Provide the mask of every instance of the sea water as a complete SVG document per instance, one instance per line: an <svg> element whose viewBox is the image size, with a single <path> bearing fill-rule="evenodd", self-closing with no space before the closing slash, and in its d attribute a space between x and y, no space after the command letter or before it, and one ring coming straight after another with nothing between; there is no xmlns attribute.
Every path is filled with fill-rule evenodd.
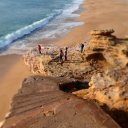
<svg viewBox="0 0 128 128"><path fill-rule="evenodd" d="M73 13L80 8L79 7L83 0L0 0L0 51L4 52L2 51L9 49L12 44L14 43L13 48L13 52L15 49L15 51L28 48L33 43L40 39L53 38L55 38L60 35L59 34L68 32L70 28L74 27L75 26L81 25L83 23L72 21L67 21L66 19L79 16L78 15L78 14Z"/></svg>

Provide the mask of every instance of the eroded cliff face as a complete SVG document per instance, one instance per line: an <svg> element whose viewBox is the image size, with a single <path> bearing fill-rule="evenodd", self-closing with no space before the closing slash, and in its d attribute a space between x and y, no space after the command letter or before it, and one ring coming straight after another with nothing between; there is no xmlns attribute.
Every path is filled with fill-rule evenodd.
<svg viewBox="0 0 128 128"><path fill-rule="evenodd" d="M86 50L86 60L90 62L92 66L96 68L97 72L97 73L92 75L90 80L89 83L89 89L80 90L80 91L73 92L73 94L85 99L91 99L95 100L99 102L101 106L103 106L104 110L108 112L121 126L125 128L128 124L126 123L128 118L128 39L119 39L114 36L110 35L115 31L111 30L108 30L104 31L93 31L91 32L92 38ZM96 66L100 65L100 67Z"/></svg>
<svg viewBox="0 0 128 128"><path fill-rule="evenodd" d="M33 73L37 73L50 76L62 77L71 78L83 81L85 81L89 82L89 88L73 92L73 94L83 98L84 99L91 99L98 101L103 107L103 105L107 105L110 109L114 109L125 112L125 121L121 122L123 127L127 126L126 119L127 121L128 115L128 39L120 39L115 36L113 36L114 30L105 30L97 31L99 30L95 30L90 33L91 35L91 39L87 44L85 48L83 53L79 53L81 52L75 48L70 48L68 51L68 61L66 61L61 65L59 62L58 54L58 50L51 55L38 55L34 57L31 57L31 53L30 55L26 55L24 59L25 63L29 65L30 69Z"/></svg>
<svg viewBox="0 0 128 128"><path fill-rule="evenodd" d="M25 78L22 84L22 87L16 95L14 96L13 101L11 105L11 111L6 118L6 120L2 128L86 128L120 128L120 126L98 106L98 104L92 101L85 101L70 94L64 92L59 89L59 85L64 83L70 83L67 85L72 85L73 84L71 79L59 78L36 76Z"/></svg>
<svg viewBox="0 0 128 128"><path fill-rule="evenodd" d="M87 61L91 61L90 60L94 62L103 61L107 64L109 64L109 67L118 67L122 68L126 66L128 62L128 58L127 54L128 50L128 39L119 39L112 35L113 32L114 34L114 30L104 30L100 31L94 30L96 31L92 31L91 34L92 37L89 43L88 47L87 47L85 52Z"/></svg>
<svg viewBox="0 0 128 128"><path fill-rule="evenodd" d="M128 111L128 69L126 68L122 68L124 69L110 69L102 73L98 73L98 74L92 76L91 81L89 83L90 88L85 90L81 90L73 93L74 94L81 97L85 99L95 99L102 103L107 104L110 108L114 108L119 109L124 111Z"/></svg>
<svg viewBox="0 0 128 128"><path fill-rule="evenodd" d="M111 108L115 108L123 110L128 111L128 66L127 68L128 58L127 54L128 48L128 40L126 39L119 39L114 36L110 35L115 31L111 30L108 30L104 31L93 31L91 32L92 38L86 50L86 60L91 62L94 66L98 64L102 65L104 69L102 72L98 72L97 74L93 74L89 83L90 88L88 90L84 90L73 93L81 97L86 98L95 99L102 103L108 104L107 105Z"/></svg>
<svg viewBox="0 0 128 128"><path fill-rule="evenodd" d="M24 59L25 63L29 65L30 69L33 73L39 73L48 76L67 77L89 82L90 88L85 90L77 91L79 92L74 92L75 95L85 98L86 97L97 100L108 105L111 108L115 108L122 109L127 111L128 109L128 54L128 39L119 39L115 36L113 36L114 30L105 30L97 31L99 30L95 30L90 33L91 35L92 36L83 53L80 53L80 51L74 48L70 48L68 51L68 61L66 61L61 65L59 62L58 54L58 50L57 50L51 55L36 55L35 57L31 57L31 53L30 55L27 54Z"/></svg>
<svg viewBox="0 0 128 128"><path fill-rule="evenodd" d="M26 64L27 64L32 72L36 74L39 73L47 76L57 76L70 77L74 77L74 78L78 77L82 79L86 79L86 75L88 76L87 80L89 81L91 77L93 74L97 74L98 72L102 72L107 69L113 67L113 68L120 67L118 68L123 68L128 66L128 43L127 39L119 39L111 34L115 31L111 30L107 30L97 31L96 30L91 32L92 37L88 44L87 44L85 49L83 53L80 53L80 51L74 47L75 48L69 48L68 51L68 61L64 62L62 66L59 62L59 51L57 48L52 54L48 55L49 54L44 54L40 55L38 54L34 56L30 52L24 56L25 65ZM90 78L89 76L90 73Z"/></svg>

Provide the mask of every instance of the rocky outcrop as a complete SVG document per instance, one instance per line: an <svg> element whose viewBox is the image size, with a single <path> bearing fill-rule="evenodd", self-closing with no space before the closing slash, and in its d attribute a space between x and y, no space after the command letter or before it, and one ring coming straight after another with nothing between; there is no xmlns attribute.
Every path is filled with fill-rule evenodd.
<svg viewBox="0 0 128 128"><path fill-rule="evenodd" d="M125 41L120 42L121 39L114 38L116 37L112 35L111 34L115 31L111 30L107 30L103 31L93 31L91 32L92 38L87 48L86 47L86 52L85 57L86 55L86 60L90 62L92 66L96 67L96 70L100 70L95 66L98 65L98 64L103 66L104 72L102 69L102 72L98 72L97 74L93 74L89 83L90 87L89 93L93 93L88 95L93 97L90 98L96 99L99 101L103 102L109 106L110 108L112 107L121 109L128 110L128 100L127 102L128 96L128 78L127 61L128 63L127 50L128 44L127 40ZM113 41L115 45L113 47L113 42L112 44Z"/></svg>
<svg viewBox="0 0 128 128"><path fill-rule="evenodd" d="M127 96L126 94L128 93L126 79L124 80L125 76L126 76L127 79L128 73L127 69L128 61L127 51L128 49L128 43L126 39L119 39L112 35L113 32L114 34L114 30L95 30L91 32L92 37L85 49L83 53L82 53L74 48L70 48L68 52L68 61L65 61L61 66L60 62L59 64L58 51L56 51L56 54L48 55L38 55L34 57L25 57L25 62L29 65L31 70L35 73L39 73L47 76L52 76L73 78L81 80L90 82L90 85L95 85L90 87L91 88L95 88L95 90L100 90L96 92L91 91L94 93L94 98L96 98L95 93L99 94L98 93L100 92L106 97L101 100L105 99L104 103L108 104L111 108L111 106L116 107L118 108L117 101L121 101L123 107L123 100L126 104L127 102ZM121 79L117 80L112 80L116 78L111 77L112 73L113 74ZM119 95L123 93L123 95L125 90L125 94L123 99L121 100ZM104 88L108 89L105 92ZM115 91L114 93L114 90L121 90L119 91ZM123 80L125 84L124 86L123 82L122 82ZM100 98L99 101L101 101ZM116 83L121 83L119 84Z"/></svg>
<svg viewBox="0 0 128 128"><path fill-rule="evenodd" d="M90 80L89 83L89 89L86 89L74 92L72 93L82 98L87 99L92 99L98 101L101 105L102 106L106 105L109 108L109 114L113 113L118 116L114 117L121 125L124 128L128 125L127 123L128 115L128 68L127 70L128 62L127 50L128 48L128 40L126 39L119 39L114 36L110 35L115 31L111 30L102 31L104 30L100 31L93 31L91 32L92 38L87 48L86 49L86 54L85 52L86 60L98 71L97 73L92 75ZM116 117L120 116L120 119ZM117 112L114 111L116 110Z"/></svg>
<svg viewBox="0 0 128 128"><path fill-rule="evenodd" d="M103 111L98 105L98 104L92 101L85 101L74 96L70 94L64 92L59 89L59 85L60 85L72 82L71 80L58 78L36 76L35 76L24 79L22 86L22 87L13 99L12 106L10 113L6 119L6 120L2 128L80 128L95 128L102 128L121 128L115 122L112 118L105 113Z"/></svg>
<svg viewBox="0 0 128 128"><path fill-rule="evenodd" d="M89 99L96 100L104 110L112 116L122 127L122 128L126 128L128 125L128 121L127 123L128 117L128 69L126 68L121 69L115 68L117 69L109 69L109 70L102 73L98 73L97 75L93 75L90 82L89 83L89 89L84 89L79 91L73 92L73 94L84 99Z"/></svg>
<svg viewBox="0 0 128 128"><path fill-rule="evenodd" d="M120 39L113 35L114 31L114 30L95 30L90 33L92 37L91 36L91 40L87 43L83 53L79 53L81 51L75 48L70 48L68 51L68 61L65 61L62 65L59 61L58 54L59 54L57 49L55 53L56 54L48 55L37 55L33 57L31 57L31 53L28 57L24 57L25 63L29 65L30 69L33 73L37 73L42 74L46 76L51 76L67 78L72 78L76 80L80 80L84 82L86 81L89 82L89 88L78 91L74 90L73 94L74 94L85 99L92 99L97 101L101 103L99 104L105 105L109 107L109 109L116 109L120 111L122 111L126 113L126 117L125 121L121 122L122 126L123 127L127 126L127 122L128 114L128 73L127 66L128 68L128 39Z"/></svg>
<svg viewBox="0 0 128 128"><path fill-rule="evenodd" d="M79 53L81 52L75 48L69 48L68 51L68 61L65 61L62 66L59 62L59 51L57 48L52 55L45 54L39 55L37 53L37 55L33 57L31 52L25 55L24 58L25 64L27 64L32 72L38 74L36 73L42 74L46 76L60 76L74 78L85 79L89 81L90 80L92 75L105 70L109 68L110 67L118 67L123 68L128 64L128 60L127 53L128 43L122 39L118 39L114 36L111 34L115 31L113 30L102 30L100 31L96 30L91 32L92 37L85 49L83 53Z"/></svg>
<svg viewBox="0 0 128 128"><path fill-rule="evenodd" d="M119 109L124 111L128 111L128 69L126 68L122 69L108 69L110 70L103 72L105 73L99 73L91 78L91 81L89 83L90 88L87 90L83 90L83 92L81 91L75 92L73 93L84 98L85 99L89 99L87 98L94 99L95 99L100 102L108 105L110 109L111 108L114 108Z"/></svg>
<svg viewBox="0 0 128 128"><path fill-rule="evenodd" d="M28 54L25 54L23 58L24 58L24 63L28 66L32 73L37 74L42 74L46 76L49 74L49 73L47 69L48 64L52 59L50 55L44 55L40 56L38 53L36 56L32 56L30 53L26 53Z"/></svg>
<svg viewBox="0 0 128 128"><path fill-rule="evenodd" d="M59 54L57 50L57 54L50 56L52 55L38 55L34 57L31 57L31 54L26 54L24 57L24 61L26 65L28 65L31 71L36 74L38 73L46 76L50 76L63 77L84 79L83 76L86 76L82 74L86 74L88 72L93 70L93 67L92 67L86 62L84 53L82 54L81 55L80 51L76 51L75 49L70 49L68 53L68 61L65 61L62 65L59 61ZM89 78L90 80L90 77Z"/></svg>
<svg viewBox="0 0 128 128"><path fill-rule="evenodd" d="M90 32L90 33L92 37L91 41L90 42L91 45L95 45L96 47L96 44L99 48L100 46L105 48L105 47L110 45L114 45L117 43L115 41L116 37L112 35L114 32L114 30L112 29L110 30L94 30Z"/></svg>
<svg viewBox="0 0 128 128"><path fill-rule="evenodd" d="M111 30L105 30L97 31L99 30L95 31L97 30L91 32L92 37L87 48L86 47L85 55L86 53L86 58L89 62L90 60L94 62L96 61L97 63L101 61L104 62L105 66L103 67L108 67L112 66L117 67L117 66L119 67L123 67L121 68L125 67L128 61L128 57L126 56L127 52L126 51L128 50L126 50L128 46L127 40L125 40L119 39L112 35L111 34L115 31ZM125 52L125 56L124 53L121 52L123 51Z"/></svg>

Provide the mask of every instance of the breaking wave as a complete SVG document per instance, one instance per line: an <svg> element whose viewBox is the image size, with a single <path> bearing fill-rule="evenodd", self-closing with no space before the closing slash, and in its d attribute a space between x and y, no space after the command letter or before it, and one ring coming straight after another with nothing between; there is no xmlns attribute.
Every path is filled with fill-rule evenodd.
<svg viewBox="0 0 128 128"><path fill-rule="evenodd" d="M55 13L46 18L40 20L35 22L30 25L24 27L12 33L8 34L4 37L2 37L4 38L0 40L0 50L1 50L5 47L6 47L16 40L25 36L25 35L29 35L30 34L34 31L40 28L41 28L47 24L54 19L54 18L62 13L62 11L59 11Z"/></svg>

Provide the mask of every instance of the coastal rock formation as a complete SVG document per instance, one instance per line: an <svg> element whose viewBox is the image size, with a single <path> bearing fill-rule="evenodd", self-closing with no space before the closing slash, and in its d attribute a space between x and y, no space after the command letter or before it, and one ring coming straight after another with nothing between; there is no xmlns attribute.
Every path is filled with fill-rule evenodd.
<svg viewBox="0 0 128 128"><path fill-rule="evenodd" d="M128 111L128 69L126 68L123 69L108 69L110 70L103 72L105 73L99 73L96 75L92 76L91 81L89 83L90 88L88 90L84 90L76 92L73 93L81 97L85 99L91 98L89 99L95 99L102 103L108 104L109 108L114 108L126 111Z"/></svg>
<svg viewBox="0 0 128 128"><path fill-rule="evenodd" d="M87 62L88 61L90 61L91 65L95 67L97 71L99 68L95 66L100 65L104 70L95 74L93 74L89 83L90 87L89 92L93 94L91 95L89 95L93 97L93 99L97 99L98 101L106 103L110 108L120 108L126 110L128 110L128 72L127 67L128 59L127 55L128 41L123 40L115 38L115 36L111 35L114 31L112 30L105 30L100 31L93 31L91 32L92 38L87 48L86 49L86 54L85 54ZM100 93L100 97L99 95Z"/></svg>
<svg viewBox="0 0 128 128"><path fill-rule="evenodd" d="M104 62L106 68L114 66L115 67L125 67L128 62L127 52L128 44L127 40L123 39L119 39L112 35L111 34L115 31L113 30L106 30L96 31L96 30L91 32L92 37L85 51L87 53L85 53L87 61L91 61L90 60L94 62L96 61L96 63L100 62ZM125 52L122 52L123 51Z"/></svg>
<svg viewBox="0 0 128 128"><path fill-rule="evenodd" d="M111 116L111 113L115 113L116 117L114 117L118 122L121 126L125 128L128 124L127 125L128 113L128 63L128 39L119 39L114 36L110 35L115 31L111 30L102 31L104 30L100 31L93 31L91 32L92 38L86 50L85 57L86 55L86 60L98 71L97 74L93 74L90 81L89 82L89 89L86 89L74 92L72 93L82 98L87 99L92 99L98 101L101 105L102 106L107 105L105 106L109 107L109 111L113 111L110 113L108 112ZM118 116L120 116L120 121L118 117ZM114 111L116 110L117 112Z"/></svg>
<svg viewBox="0 0 128 128"><path fill-rule="evenodd" d="M48 70L46 70L48 63L52 60L51 56L47 55L39 56L40 55L33 56L29 53L28 53L24 55L24 60L25 64L29 67L32 73L37 74L39 73L44 75L47 76L48 74Z"/></svg>
<svg viewBox="0 0 128 128"><path fill-rule="evenodd" d="M103 106L106 105L109 109L110 110L115 109L124 113L125 113L125 117L123 114L121 117L121 122L117 119L118 123L123 127L127 126L128 112L128 57L128 39L122 39L115 37L117 36L112 35L115 31L111 29L112 30L95 30L90 33L92 37L91 36L91 40L87 43L83 53L79 53L81 51L75 48L70 48L68 52L68 61L65 61L62 65L59 61L58 50L56 50L56 52L51 55L37 55L33 57L29 56L24 58L25 62L29 65L31 71L35 73L44 74L42 75L48 76L61 77L70 79L72 78L76 80L80 80L84 82L88 82L90 87L88 88L77 91L74 88L74 92L70 91L74 94L84 99L91 99L98 101L102 107ZM117 116L120 116L120 112L119 115Z"/></svg>
<svg viewBox="0 0 128 128"><path fill-rule="evenodd" d="M103 112L103 111L98 105L98 104L92 101L85 101L74 96L70 94L66 93L59 89L59 85L70 83L72 84L72 81L67 79L57 78L45 77L37 76L33 76L25 79L24 80L22 84L22 88L19 91L14 97L11 106L10 114L6 118L6 120L2 128L80 128L95 128L120 128L110 116Z"/></svg>
<svg viewBox="0 0 128 128"><path fill-rule="evenodd" d="M51 55L38 55L34 57L27 57L30 58L26 60L26 56L25 59L26 62L30 67L33 73L39 73L47 76L66 77L90 82L90 85L95 85L89 88L95 88L100 87L97 89L103 93L105 97L104 99L105 99L104 103L105 103L111 107L119 108L123 106L123 101L124 102L127 103L127 95L128 91L127 86L128 86L125 82L128 75L127 67L128 65L128 43L127 39L119 39L112 35L113 32L114 34L114 30L110 29L112 30L95 30L91 32L92 37L85 49L83 53L79 53L81 52L75 49L76 48L69 49L68 56L68 61L65 61L62 65L59 63L58 52L55 53ZM120 78L120 80L112 80L116 78L111 77L111 75L114 75ZM122 106L118 105L117 106L117 101L121 101ZM120 95L125 93L124 98L123 97L122 101ZM96 98L95 95L96 92L91 91L94 93L94 98ZM119 90L121 91L116 91L114 94L114 90ZM127 105L125 105L125 110L127 109ZM106 92L104 88L107 88ZM99 99L102 103L103 97L102 100ZM98 80L100 82L95 82ZM100 76L104 76L105 77L100 77ZM32 61L28 61L29 59ZM103 89L102 87L105 85ZM110 93L109 95L109 91L111 91ZM105 73L108 72L109 74ZM122 80L123 82L120 81Z"/></svg>
<svg viewBox="0 0 128 128"><path fill-rule="evenodd" d="M84 89L79 91L73 92L73 94L84 99L89 99L96 100L104 110L112 116L122 127L122 128L126 128L128 125L128 121L127 123L128 117L128 69L126 68L119 69L117 68L115 69L110 69L101 73L96 74L98 75L93 75L90 82L89 83L89 89Z"/></svg>
<svg viewBox="0 0 128 128"><path fill-rule="evenodd" d="M84 74L89 71L94 69L92 68L94 67L89 66L87 61L87 64L84 57L86 55L79 53L81 52L74 50L76 49L70 49L70 52L68 54L68 61L64 62L61 66L61 63L59 61L59 54L57 50L56 54L48 55L42 54L44 55L36 55L35 57L31 57L31 54L26 54L24 57L24 61L26 65L28 65L31 71L36 74L38 73L46 76L50 76L63 77L74 78L78 78L76 77L83 79Z"/></svg>
<svg viewBox="0 0 128 128"><path fill-rule="evenodd" d="M110 67L118 67L122 68L128 65L128 54L127 56L128 45L127 40L119 39L111 34L115 31L113 30L105 30L97 31L99 30L95 30L91 32L92 37L88 44L87 45L83 53L79 53L81 52L75 48L69 48L68 53L68 61L64 62L62 66L59 62L59 52L57 49L51 54L41 54L43 55L37 54L37 55L33 57L31 53L25 55L24 58L25 63L27 64L32 72L37 74L38 73L48 76L60 76L74 78L85 79L89 81L90 81L92 75L105 70L109 68Z"/></svg>
<svg viewBox="0 0 128 128"><path fill-rule="evenodd" d="M92 46L92 48L98 46L100 48L106 48L108 46L115 45L116 43L116 37L111 34L114 33L114 30L94 30L90 32L90 33L92 37L91 41L89 43L90 46Z"/></svg>

